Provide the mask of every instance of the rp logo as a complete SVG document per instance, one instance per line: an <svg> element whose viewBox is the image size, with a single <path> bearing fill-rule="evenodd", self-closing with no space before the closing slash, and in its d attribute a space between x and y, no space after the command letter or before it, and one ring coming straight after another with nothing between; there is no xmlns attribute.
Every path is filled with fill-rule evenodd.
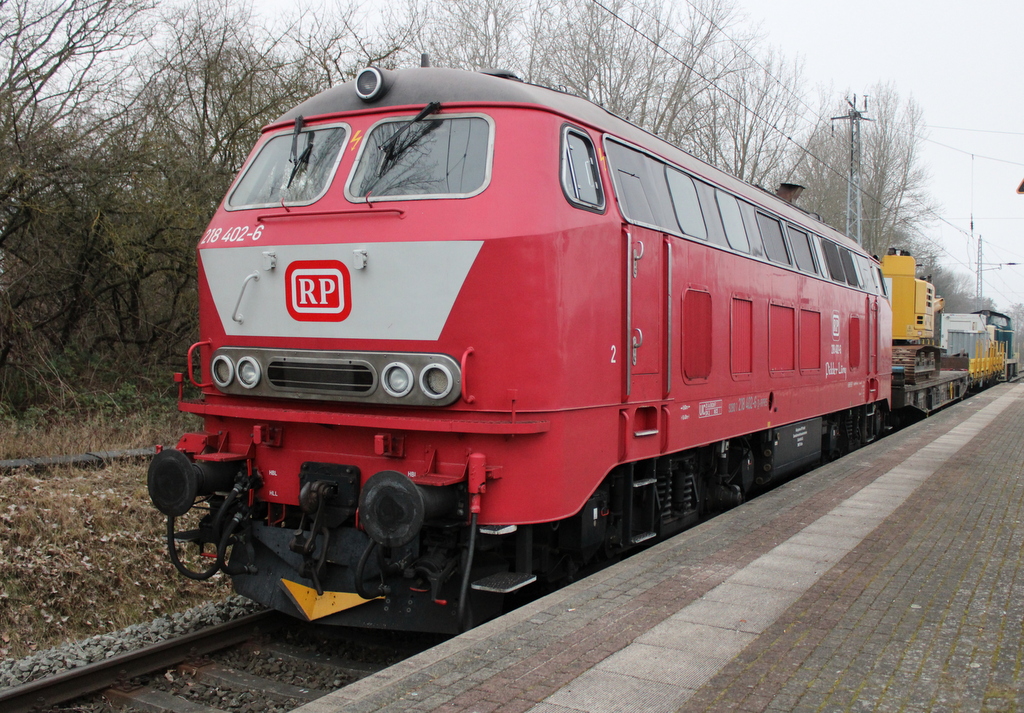
<svg viewBox="0 0 1024 713"><path fill-rule="evenodd" d="M339 322L347 318L351 310L351 296L350 275L346 266L339 261L328 260L295 261L288 266L285 276L287 308L293 319L300 321Z"/></svg>

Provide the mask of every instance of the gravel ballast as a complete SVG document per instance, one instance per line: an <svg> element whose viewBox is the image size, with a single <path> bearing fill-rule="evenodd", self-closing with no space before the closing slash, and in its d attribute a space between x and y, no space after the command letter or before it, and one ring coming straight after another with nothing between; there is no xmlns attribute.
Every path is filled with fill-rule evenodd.
<svg viewBox="0 0 1024 713"><path fill-rule="evenodd" d="M0 662L0 687L12 687L95 662L235 619L262 610L261 606L243 597L234 595L221 602L208 603L177 614L163 616L146 623L133 625L119 631L92 637L35 653L22 659L11 659Z"/></svg>

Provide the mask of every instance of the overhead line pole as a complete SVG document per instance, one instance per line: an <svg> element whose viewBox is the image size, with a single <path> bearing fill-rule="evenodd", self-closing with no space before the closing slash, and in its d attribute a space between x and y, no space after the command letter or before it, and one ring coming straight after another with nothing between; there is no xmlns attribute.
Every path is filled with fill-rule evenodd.
<svg viewBox="0 0 1024 713"><path fill-rule="evenodd" d="M982 310L983 283L982 269L983 261L983 241L979 234L978 241L977 270L976 285L976 309ZM972 227L973 225L973 216L972 218Z"/></svg>
<svg viewBox="0 0 1024 713"><path fill-rule="evenodd" d="M847 99L850 109L846 115L833 117L832 121L846 120L850 121L850 166L848 182L846 234L855 239L858 245L863 245L862 226L862 193L860 184L861 178L861 131L860 122L863 120L870 121L874 120L866 116L867 108L867 96L864 97L864 110L858 110L856 106L857 99L855 94L853 100Z"/></svg>

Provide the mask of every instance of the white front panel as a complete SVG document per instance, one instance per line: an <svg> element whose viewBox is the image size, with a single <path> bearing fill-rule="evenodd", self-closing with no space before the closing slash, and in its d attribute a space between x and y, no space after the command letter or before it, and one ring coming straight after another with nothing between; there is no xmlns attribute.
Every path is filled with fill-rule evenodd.
<svg viewBox="0 0 1024 713"><path fill-rule="evenodd" d="M257 246L200 249L200 258L224 331L229 336L306 337L437 341L483 241L435 241L423 242ZM285 277L292 263L304 263L293 268L290 282Z"/></svg>

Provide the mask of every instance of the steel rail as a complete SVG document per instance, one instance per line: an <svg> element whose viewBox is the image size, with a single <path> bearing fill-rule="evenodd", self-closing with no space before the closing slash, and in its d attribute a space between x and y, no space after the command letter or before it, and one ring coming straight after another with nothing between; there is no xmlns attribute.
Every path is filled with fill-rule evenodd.
<svg viewBox="0 0 1024 713"><path fill-rule="evenodd" d="M272 610L246 615L234 620L93 663L20 685L0 690L0 709L6 713L26 713L97 692L121 682L177 664L192 656L199 656L244 642L259 633L265 633L282 627L295 620Z"/></svg>
<svg viewBox="0 0 1024 713"><path fill-rule="evenodd" d="M154 447L115 451L98 451L75 455L53 456L4 460L0 460L0 472L24 469L35 471L62 465L83 467L102 466L114 461L153 456L158 450Z"/></svg>

